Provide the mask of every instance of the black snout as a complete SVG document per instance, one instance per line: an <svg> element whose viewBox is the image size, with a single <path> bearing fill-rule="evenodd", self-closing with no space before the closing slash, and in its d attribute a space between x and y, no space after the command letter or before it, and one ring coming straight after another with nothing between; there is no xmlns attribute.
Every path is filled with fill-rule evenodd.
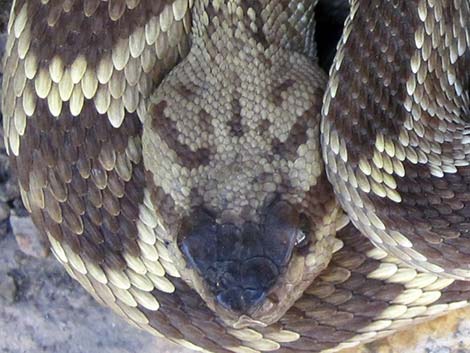
<svg viewBox="0 0 470 353"><path fill-rule="evenodd" d="M252 308L261 303L275 283L290 259L298 234L299 217L292 207L284 202L279 202L267 208L261 224L256 224L248 222L239 227L232 224L217 224L214 217L204 212L195 212L185 226L180 237L180 247L188 262L203 278L219 304L232 311L240 314L248 312Z"/></svg>

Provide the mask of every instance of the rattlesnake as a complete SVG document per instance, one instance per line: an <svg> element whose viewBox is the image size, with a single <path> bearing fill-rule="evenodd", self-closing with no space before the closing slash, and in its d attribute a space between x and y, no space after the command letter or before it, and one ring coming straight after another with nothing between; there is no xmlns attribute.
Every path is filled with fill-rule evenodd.
<svg viewBox="0 0 470 353"><path fill-rule="evenodd" d="M94 297L140 328L194 349L221 352L295 351L332 352L386 335L400 328L468 304L470 291L467 236L468 228L468 145L466 121L470 116L470 3L466 0L401 0L379 1L351 0L349 14L329 76L318 67L315 33L315 1L287 0L16 0L13 5L4 68L3 109L6 146L18 176L23 202L66 270Z"/></svg>

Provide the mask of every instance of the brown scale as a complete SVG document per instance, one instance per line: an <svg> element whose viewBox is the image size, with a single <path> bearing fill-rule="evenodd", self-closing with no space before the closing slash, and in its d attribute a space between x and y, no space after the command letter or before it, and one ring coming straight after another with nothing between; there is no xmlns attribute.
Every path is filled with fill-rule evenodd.
<svg viewBox="0 0 470 353"><path fill-rule="evenodd" d="M240 137L244 135L244 128L242 124L242 112L241 114L242 109L240 101L240 94L237 92L235 92L231 103L231 107L233 115L232 119L228 122L228 126L230 127L230 132L232 136Z"/></svg>
<svg viewBox="0 0 470 353"><path fill-rule="evenodd" d="M386 199L371 195L367 196L373 204L388 230L398 230L412 242L415 249L422 253L433 262L447 269L468 267L468 257L470 253L469 237L467 235L467 231L470 224L470 200L469 196L470 168L466 167L458 168L457 174L449 174L444 178L433 177L426 166L403 162L407 174L402 178L397 178L398 190L402 198L402 202L398 204Z"/></svg>
<svg viewBox="0 0 470 353"><path fill-rule="evenodd" d="M120 129L113 129L105 116L101 116L93 110L88 109L91 101L87 101L81 119L74 118L67 114L68 108L65 103L62 115L58 119L50 118L47 105L39 100L36 108L37 116L28 122L20 149L20 154L15 163L19 175L22 188L27 192L31 190L29 198L32 202L33 213L40 219L39 223L57 240L65 243L75 252L101 264L110 251L116 254L127 251L134 256L138 256L140 251L135 241L137 233L135 222L138 217L138 205L143 201L143 178L142 167L138 165L134 166L133 177L128 183L121 180L114 170L106 172L98 158L102 153L111 150L113 154L125 153L124 139L117 138L116 135L136 136L140 131L137 115L129 115ZM77 169L78 156L83 150L92 167L88 179L82 178ZM42 212L38 207L43 201L46 208ZM95 126L89 126L92 119L99 123ZM118 189L118 196L114 195L112 188ZM57 157L52 162L49 153ZM73 136L87 136L81 140ZM32 161L24 156L35 156ZM35 190L30 189L35 179ZM43 188L39 193L35 191L37 187ZM43 195L44 201L36 198ZM45 132L52 131L52 137ZM63 146L56 149L52 146Z"/></svg>
<svg viewBox="0 0 470 353"><path fill-rule="evenodd" d="M413 76L409 63L415 36L411 33L418 28L416 3L410 2L399 2L399 8L409 14L406 21L400 21L400 27L395 28L393 19L399 16L382 19L373 26L375 30L370 33L367 23L376 21L372 13L367 13L360 8L353 21L355 28L365 28L366 34L358 30L353 30L344 49L344 60L337 74L340 81L338 91L330 106L327 120L345 142L348 153L347 165L358 175L362 173L357 164L357 159L361 157L373 164L372 158L377 134L381 134L396 145L401 145L398 135L410 113L405 109L406 81ZM469 167L457 167L456 173L444 173L443 177L433 176L428 166L422 161L415 165L406 159L403 163L405 176L393 175L397 185L396 191L402 199L399 203L377 196L373 191L366 193L358 189L358 193L365 205L365 210L371 209L383 223L388 234L396 229L412 243L414 249L426 257L430 263L436 264L445 270L470 269L468 257L470 253L467 231L470 224ZM424 136L414 150L419 150L421 145L438 144L442 151L437 158L453 160L459 149L467 162L468 158L465 146L450 134L465 128L468 96L458 97L453 86L449 82L444 68L449 65L449 50L442 45L434 50L442 55L435 55L434 69L428 71L424 84L425 94L431 102L436 101L445 106L437 109L437 114L445 115L447 130L444 143L440 143L436 136L442 122L438 116L434 117L424 110L420 115L420 123L425 125ZM468 6L463 5L460 9L454 9L452 2L445 2L440 26L457 27L459 12L466 19L470 13ZM467 47L466 54L459 57L453 67L457 81L465 88L469 80L468 72L470 53ZM365 52L371 57L367 60L358 60L359 42L374 44ZM391 250L397 257L403 257L398 250L384 240L384 247ZM387 32L401 36L400 42L384 38ZM384 49L383 55L373 56L374 48L380 49L381 45ZM456 45L457 38L445 37L450 46ZM358 221L358 226L367 233L368 226ZM445 112L445 108L453 106L460 107L454 111ZM383 12L391 17L394 10L385 10L385 3ZM338 194L344 205L350 203ZM385 30L385 23L391 23L391 28ZM373 34L376 39L363 40ZM410 46L399 48L400 43ZM401 55L401 63L397 59L397 54ZM421 62L421 66L426 66L427 62ZM390 77L383 75L390 72ZM410 264L415 259L407 260ZM354 74L352 68L359 72ZM402 71L393 73L394 69Z"/></svg>
<svg viewBox="0 0 470 353"><path fill-rule="evenodd" d="M283 100L282 98L282 94L287 92L289 88L291 88L295 83L295 81L291 79L287 79L279 84L279 85L275 86L270 93L270 97L275 105L279 106L282 104Z"/></svg>
<svg viewBox="0 0 470 353"><path fill-rule="evenodd" d="M466 281L456 281L444 290L441 296L436 303L437 304L462 301L467 300L469 296L468 294L470 290L470 282Z"/></svg>
<svg viewBox="0 0 470 353"><path fill-rule="evenodd" d="M73 0L68 11L64 11L65 5L63 0L52 0L43 5L40 1L30 1L20 0L15 3L15 13L19 12L24 3L28 4L28 17L33 24L31 31L31 48L41 60L41 65L47 65L52 58L56 55L60 56L66 66L71 64L79 54L83 54L88 64L94 67L103 55L110 52L120 38L127 38L133 33L135 29L146 24L151 17L160 15L166 4L171 4L170 0L159 1L145 0L140 0L138 6L131 10L127 6L125 0Z"/></svg>
<svg viewBox="0 0 470 353"><path fill-rule="evenodd" d="M161 217L165 226L171 229L174 227L172 227L177 221L177 210L173 198L168 194L160 187L154 184L153 180L153 175L150 171L146 171L146 183L150 186L151 200L154 205L160 205L156 211Z"/></svg>
<svg viewBox="0 0 470 353"><path fill-rule="evenodd" d="M337 103L330 106L329 116L334 117L331 121L333 126L344 139L348 141L348 155L351 165L355 166L361 155L370 155L373 150L374 138L375 133L381 132L394 141L398 140L399 128L403 122L407 113L402 104L406 96L406 89L405 82L411 56L414 49L414 30L416 18L410 15L416 13L416 3L412 1L399 1L397 9L389 0L376 7L374 1L359 1L359 9L352 22L353 29L344 48L349 54L344 56L341 68L341 79L335 99ZM384 47L385 43L390 43L390 47ZM400 40L392 40L396 35ZM405 15L408 21L402 20ZM388 97L395 97L391 101ZM382 109L386 105L386 110Z"/></svg>

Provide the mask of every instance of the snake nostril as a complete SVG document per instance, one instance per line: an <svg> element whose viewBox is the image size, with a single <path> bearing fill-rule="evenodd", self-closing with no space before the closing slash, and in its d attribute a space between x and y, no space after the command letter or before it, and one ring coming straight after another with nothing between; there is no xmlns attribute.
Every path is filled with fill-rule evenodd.
<svg viewBox="0 0 470 353"><path fill-rule="evenodd" d="M242 264L241 269L241 280L243 287L248 288L255 288L253 289L261 288L265 290L269 289L274 283L279 273L278 269L273 262L266 258L254 258Z"/></svg>

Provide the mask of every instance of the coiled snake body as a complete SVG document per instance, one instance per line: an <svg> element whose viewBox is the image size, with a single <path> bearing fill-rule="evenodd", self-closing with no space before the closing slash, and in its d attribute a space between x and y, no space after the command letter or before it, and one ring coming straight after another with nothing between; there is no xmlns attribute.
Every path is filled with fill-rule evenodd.
<svg viewBox="0 0 470 353"><path fill-rule="evenodd" d="M6 145L17 173L24 203L64 267L89 293L137 326L190 348L218 352L332 352L377 338L411 324L468 304L470 292L470 245L469 129L470 107L470 5L467 0L353 1L328 79L318 66L314 37L316 1L294 0L106 0L16 0L12 9L4 68L3 109ZM346 211L353 224L345 225L340 206Z"/></svg>

